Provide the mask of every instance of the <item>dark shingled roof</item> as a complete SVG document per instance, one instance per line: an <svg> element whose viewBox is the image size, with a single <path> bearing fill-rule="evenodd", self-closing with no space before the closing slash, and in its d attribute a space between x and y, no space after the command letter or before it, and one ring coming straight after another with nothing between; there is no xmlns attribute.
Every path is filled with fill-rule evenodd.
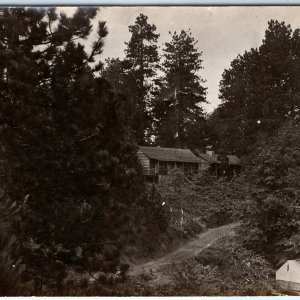
<svg viewBox="0 0 300 300"><path fill-rule="evenodd" d="M212 155L200 153L199 152L198 156L207 161L210 163L220 163L220 161L218 161L218 156L216 155ZM241 165L240 160L237 156L233 155L227 155L229 162L228 160L229 165Z"/></svg>
<svg viewBox="0 0 300 300"><path fill-rule="evenodd" d="M239 165L241 164L240 160L237 156L233 155L227 155L227 156L229 159L229 164L234 165Z"/></svg>
<svg viewBox="0 0 300 300"><path fill-rule="evenodd" d="M211 155L202 153L198 153L197 156L200 157L209 163L218 163L217 158L214 154L213 156Z"/></svg>
<svg viewBox="0 0 300 300"><path fill-rule="evenodd" d="M159 147L149 147L139 146L138 148L149 158L161 161L168 161L185 162L196 163L200 163L200 160L188 149L165 148Z"/></svg>

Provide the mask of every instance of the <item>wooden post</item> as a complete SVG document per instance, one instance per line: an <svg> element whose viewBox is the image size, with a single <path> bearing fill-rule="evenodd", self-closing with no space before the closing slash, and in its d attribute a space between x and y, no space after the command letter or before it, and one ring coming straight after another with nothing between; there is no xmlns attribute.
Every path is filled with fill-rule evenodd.
<svg viewBox="0 0 300 300"><path fill-rule="evenodd" d="M160 174L159 169L159 161L157 161L158 175L157 175L158 177L157 180L159 184L160 175L159 172Z"/></svg>

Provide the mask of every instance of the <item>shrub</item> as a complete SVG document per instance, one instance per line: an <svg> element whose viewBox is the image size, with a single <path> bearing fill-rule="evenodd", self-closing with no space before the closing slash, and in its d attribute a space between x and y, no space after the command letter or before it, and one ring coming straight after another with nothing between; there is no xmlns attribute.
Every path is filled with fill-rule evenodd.
<svg viewBox="0 0 300 300"><path fill-rule="evenodd" d="M229 237L225 237L214 245L205 249L192 259L176 266L173 273L174 285L177 288L174 294L187 295L257 295L268 294L272 287L272 283L269 278L272 270L266 261L260 256L246 249L236 241L236 238Z"/></svg>
<svg viewBox="0 0 300 300"><path fill-rule="evenodd" d="M19 249L18 241L13 234L12 226L14 221L17 217L18 209L16 204L9 198L5 194L4 190L0 188L0 296L19 296L23 294L24 290L21 278L24 270L24 266L21 261L18 257L18 247Z"/></svg>
<svg viewBox="0 0 300 300"><path fill-rule="evenodd" d="M218 179L210 175L206 172L204 172L190 178L180 174L174 175L172 179L166 184L159 185L159 191L163 200L166 204L170 212L171 220L171 225L178 227L178 223L181 219L182 211L186 220L186 224L190 224L192 228L195 221L202 226L202 230L206 226L211 227L223 225L239 220L244 206L244 203L247 199L247 194L250 188L243 177L237 178L230 180L224 178ZM191 228L187 230L193 232Z"/></svg>

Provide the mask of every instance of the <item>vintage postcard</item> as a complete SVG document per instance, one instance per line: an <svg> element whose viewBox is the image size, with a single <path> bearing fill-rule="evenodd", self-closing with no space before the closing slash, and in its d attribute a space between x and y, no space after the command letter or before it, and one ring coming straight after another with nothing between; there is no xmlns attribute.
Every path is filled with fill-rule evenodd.
<svg viewBox="0 0 300 300"><path fill-rule="evenodd" d="M300 285L300 6L152 6L2 7L0 12L0 296L225 296L300 295Z"/></svg>

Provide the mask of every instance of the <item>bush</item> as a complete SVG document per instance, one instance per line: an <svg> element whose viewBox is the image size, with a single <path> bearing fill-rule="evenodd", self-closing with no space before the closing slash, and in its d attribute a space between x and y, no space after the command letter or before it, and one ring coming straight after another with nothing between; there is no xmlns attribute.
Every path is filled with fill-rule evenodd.
<svg viewBox="0 0 300 300"><path fill-rule="evenodd" d="M12 226L14 221L17 217L18 210L16 205L10 198L6 197L4 190L0 188L0 296L19 296L23 294L24 290L21 278L24 270L24 266L21 261L18 257L18 242L16 238L13 234Z"/></svg>
<svg viewBox="0 0 300 300"><path fill-rule="evenodd" d="M191 224L187 231L193 232L192 228L195 221L199 224L202 229L207 226L212 227L228 224L239 220L243 211L244 203L247 199L247 194L250 189L243 177L237 178L230 180L224 178L218 179L205 172L190 178L180 174L174 175L172 179L166 184L159 185L159 191L163 200L170 211L171 224L177 228L182 216L182 211L186 225Z"/></svg>
<svg viewBox="0 0 300 300"><path fill-rule="evenodd" d="M287 248L284 244L283 241L287 240L299 231L299 226L297 222L296 211L287 198L277 198L274 194L270 194L264 199L253 200L250 204L245 215L241 229L240 236L245 246L246 247L262 255L276 266L285 258L290 255L287 251L286 253Z"/></svg>
<svg viewBox="0 0 300 300"><path fill-rule="evenodd" d="M174 286L176 290L173 294L180 295L266 295L272 290L272 282L269 278L273 271L268 264L263 258L248 250L247 250L232 237L225 237L214 246L205 249L194 258L175 267L173 272Z"/></svg>
<svg viewBox="0 0 300 300"><path fill-rule="evenodd" d="M274 266L278 266L282 262L289 258L293 258L297 257L296 242L299 231L299 218L297 212L300 202L300 187L299 183L300 169L300 129L298 121L286 123L276 134L265 141L257 151L253 153L247 170L245 176L252 186L251 199L247 208L244 212L243 223L241 235L246 247L253 250L267 258Z"/></svg>

